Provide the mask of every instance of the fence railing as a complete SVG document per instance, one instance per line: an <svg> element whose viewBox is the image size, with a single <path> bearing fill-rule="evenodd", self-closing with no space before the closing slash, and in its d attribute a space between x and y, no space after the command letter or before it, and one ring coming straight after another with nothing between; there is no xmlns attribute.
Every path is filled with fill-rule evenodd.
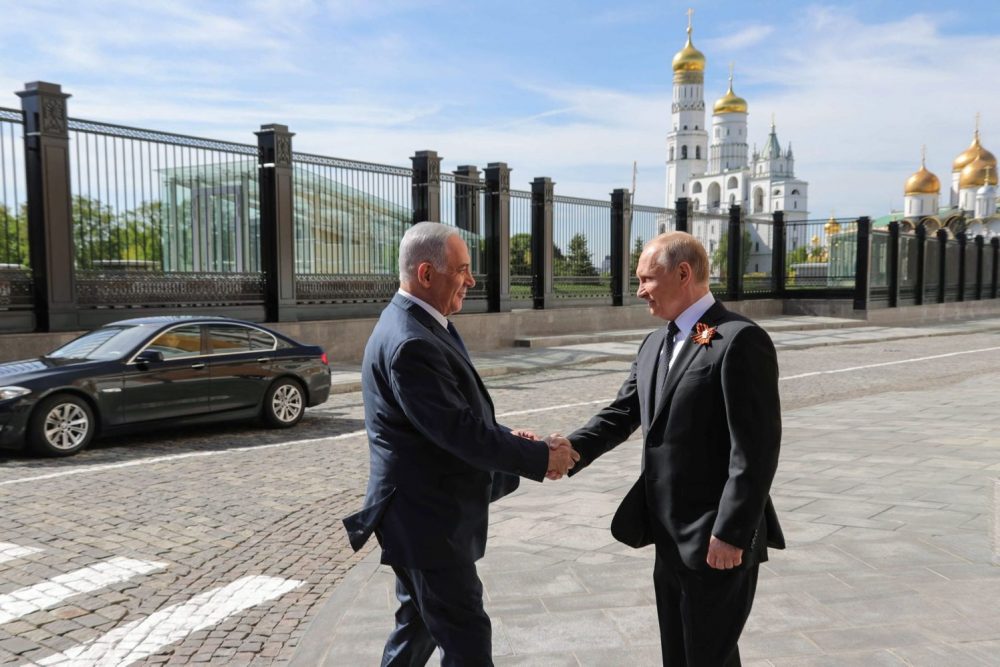
<svg viewBox="0 0 1000 667"><path fill-rule="evenodd" d="M33 302L33 284L29 266L29 251L25 172L22 112L0 107L0 309L9 311L30 309Z"/></svg>
<svg viewBox="0 0 1000 667"><path fill-rule="evenodd" d="M528 190L512 189L507 163L460 167L443 174L435 151L416 151L407 168L293 151L292 134L285 125L261 125L256 144L223 141L70 118L60 86L35 82L21 92L21 110L0 108L0 331L79 329L122 317L125 307L135 314L191 311L198 309L263 321L348 317L375 314L398 288L398 244L411 223L431 219L456 228L469 247L476 286L468 292L467 309L475 311L634 303L636 264L644 243L673 228L691 232L704 244L709 257L712 290L723 299L776 298L852 298L857 308L997 298L998 232L988 221L973 221L966 231L961 215L950 216L948 229L909 223L875 230L868 219L784 220L783 213L746 215L739 206L704 213L682 198L671 209L637 205L627 189L617 189L605 200L558 195L550 178L534 178Z"/></svg>
<svg viewBox="0 0 1000 667"><path fill-rule="evenodd" d="M226 306L263 303L264 294L261 267L260 201L257 176L258 146L172 134L70 118L68 122L69 172L77 304L82 308Z"/></svg>

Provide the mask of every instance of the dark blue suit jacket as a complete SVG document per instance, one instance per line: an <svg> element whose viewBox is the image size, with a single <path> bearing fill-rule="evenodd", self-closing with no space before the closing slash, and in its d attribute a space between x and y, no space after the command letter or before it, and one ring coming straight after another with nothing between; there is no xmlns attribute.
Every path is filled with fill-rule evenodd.
<svg viewBox="0 0 1000 667"><path fill-rule="evenodd" d="M429 569L469 564L484 556L489 502L517 488L518 475L541 481L548 467L548 447L543 443L520 438L496 422L493 403L484 384L454 338L420 306L398 293L384 310L366 346L362 369L362 387L370 452L370 476L363 510L343 520L355 551L375 532L381 541L383 564Z"/></svg>

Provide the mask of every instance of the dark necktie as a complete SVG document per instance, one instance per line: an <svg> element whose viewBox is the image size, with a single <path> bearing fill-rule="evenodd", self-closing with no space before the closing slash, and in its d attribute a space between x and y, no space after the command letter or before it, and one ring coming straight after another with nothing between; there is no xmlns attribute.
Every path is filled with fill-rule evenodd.
<svg viewBox="0 0 1000 667"><path fill-rule="evenodd" d="M453 323L449 319L447 327L447 332L453 337L466 359L471 361L468 351L462 339Z"/></svg>
<svg viewBox="0 0 1000 667"><path fill-rule="evenodd" d="M675 337L679 333L679 329L672 320L667 326L667 332L661 350L660 356L657 367L654 401L655 405L658 405L662 396L666 381L675 345Z"/></svg>

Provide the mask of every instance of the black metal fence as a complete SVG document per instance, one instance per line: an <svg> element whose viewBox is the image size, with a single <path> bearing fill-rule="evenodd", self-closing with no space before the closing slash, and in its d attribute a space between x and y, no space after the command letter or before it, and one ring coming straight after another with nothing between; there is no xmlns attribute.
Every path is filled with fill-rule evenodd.
<svg viewBox="0 0 1000 667"><path fill-rule="evenodd" d="M0 235L0 309L5 311L30 310L33 303L33 286L29 266L28 231L22 113L16 110L0 108Z"/></svg>
<svg viewBox="0 0 1000 667"><path fill-rule="evenodd" d="M69 180L77 306L81 309L254 306L264 303L264 285L261 271L260 218L256 146L205 139L68 118Z"/></svg>
<svg viewBox="0 0 1000 667"><path fill-rule="evenodd" d="M134 314L202 309L262 321L348 317L376 314L398 287L398 243L409 224L426 219L456 227L469 247L477 286L470 291L466 309L476 311L635 303L635 266L644 243L672 228L689 231L704 242L710 258L712 290L724 298L852 298L857 308L997 298L998 239L895 224L874 230L867 218L785 222L782 213L745 215L737 205L724 212L700 213L682 198L673 209L634 205L627 189L617 189L605 201L561 196L550 178L534 178L528 190L511 189L510 170L502 161L442 174L435 151L416 151L407 167L362 162L293 151L292 134L284 125L261 125L255 145L221 141L68 118L65 96L57 84L33 83L20 93L22 109L0 109L0 331L73 330Z"/></svg>

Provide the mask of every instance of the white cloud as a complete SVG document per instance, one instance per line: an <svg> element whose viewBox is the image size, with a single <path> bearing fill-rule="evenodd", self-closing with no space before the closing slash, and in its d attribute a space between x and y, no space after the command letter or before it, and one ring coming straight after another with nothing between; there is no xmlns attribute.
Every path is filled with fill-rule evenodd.
<svg viewBox="0 0 1000 667"><path fill-rule="evenodd" d="M722 36L709 39L705 41L704 50L716 53L724 53L737 51L757 45L775 33L774 26L761 24L751 24L740 27L735 27L732 33Z"/></svg>

